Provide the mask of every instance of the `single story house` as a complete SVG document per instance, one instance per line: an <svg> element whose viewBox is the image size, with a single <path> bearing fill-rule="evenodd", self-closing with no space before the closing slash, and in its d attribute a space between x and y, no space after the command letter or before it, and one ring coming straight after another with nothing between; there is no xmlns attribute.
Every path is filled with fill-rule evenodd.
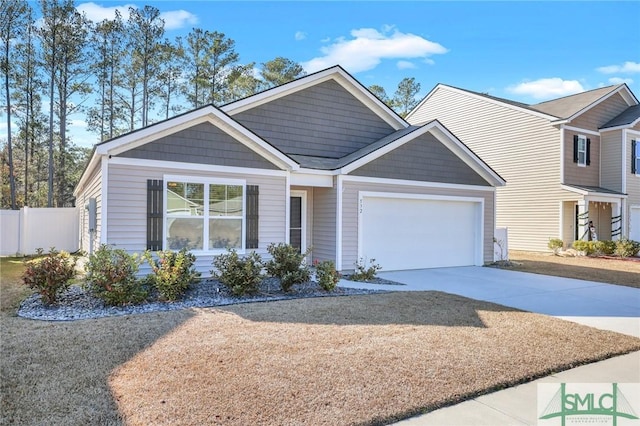
<svg viewBox="0 0 640 426"><path fill-rule="evenodd" d="M340 271L353 270L357 261L374 259L386 270L393 270L482 264L493 260L493 241L495 225L495 189L506 182L437 120L414 127L391 110L338 65L221 107L205 106L96 145L91 158L74 192L81 218L81 247L90 253L101 243L133 251L189 248L197 257L196 267L207 276L214 256L234 247L241 254L254 250L268 258L267 245L284 242L312 251L310 261L333 260Z"/></svg>

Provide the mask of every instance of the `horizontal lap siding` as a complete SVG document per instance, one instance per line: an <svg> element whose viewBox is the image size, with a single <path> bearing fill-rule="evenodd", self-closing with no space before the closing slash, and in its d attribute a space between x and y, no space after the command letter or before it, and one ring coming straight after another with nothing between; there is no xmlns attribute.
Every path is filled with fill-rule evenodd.
<svg viewBox="0 0 640 426"><path fill-rule="evenodd" d="M331 80L233 115L233 118L287 154L298 154L334 158L339 158L355 151L393 132L390 126L336 82Z"/></svg>
<svg viewBox="0 0 640 426"><path fill-rule="evenodd" d="M313 260L320 260L318 261L329 260L336 261L336 190L333 188L314 188L313 193Z"/></svg>
<svg viewBox="0 0 640 426"><path fill-rule="evenodd" d="M96 249L100 241L102 213L101 211L102 203L101 190L102 192L101 169L99 165L88 180L86 184L79 194L76 203L76 208L79 210L80 228L81 249L88 252L90 251L89 216L85 207L88 203L90 198L96 198L97 227L92 248Z"/></svg>
<svg viewBox="0 0 640 426"><path fill-rule="evenodd" d="M600 137L595 135L586 135L582 134L578 131L565 131L564 143L565 147L564 154L564 183L569 184L591 186L600 186ZM586 137L590 142L590 165L581 166L577 163L573 161L574 135L581 135Z"/></svg>
<svg viewBox="0 0 640 426"><path fill-rule="evenodd" d="M568 124L571 126L596 131L602 126L612 119L616 117L629 107L620 94L616 93L584 113L577 117Z"/></svg>
<svg viewBox="0 0 640 426"><path fill-rule="evenodd" d="M640 171L638 171L638 175L631 173L631 140L640 140L640 136L634 135L627 133L626 143L625 146L627 154L626 156L627 160L626 165L625 163L627 185L626 192L628 194L626 218L628 230L629 212L631 206L640 207ZM640 132L640 123L637 125L632 128L635 132Z"/></svg>
<svg viewBox="0 0 640 426"><path fill-rule="evenodd" d="M108 215L108 243L131 252L143 252L146 248L147 195L147 179L164 179L164 174L190 176L199 176L207 178L222 178L245 179L247 185L258 185L260 193L259 204L259 248L255 250L262 255L267 255L266 248L270 243L285 242L285 195L286 181L284 177L199 172L186 169L173 169L169 172L161 168L147 167L135 167L119 165L110 165L108 187L109 208ZM205 276L209 275L213 255L198 256L196 266Z"/></svg>
<svg viewBox="0 0 640 426"><path fill-rule="evenodd" d="M495 225L494 220L494 192L489 189L485 191L481 190L477 191L465 189L437 188L427 188L415 186L406 186L387 184L356 182L343 182L343 210L342 219L343 223L342 248L342 265L344 270L350 270L354 269L358 254L358 203L360 191L418 194L426 194L430 195L484 198L484 262L493 262L493 241Z"/></svg>
<svg viewBox="0 0 640 426"><path fill-rule="evenodd" d="M603 132L601 138L601 161L600 166L601 182L601 186L605 188L617 191L622 191L622 149L623 143L621 129L614 131Z"/></svg>
<svg viewBox="0 0 640 426"><path fill-rule="evenodd" d="M507 181L506 186L497 189L496 223L498 227L508 227L509 249L547 251L548 238L559 236L560 200L564 197L560 185L560 132L550 125L549 121L540 117L469 95L439 87L411 118L412 124L419 124L437 119Z"/></svg>

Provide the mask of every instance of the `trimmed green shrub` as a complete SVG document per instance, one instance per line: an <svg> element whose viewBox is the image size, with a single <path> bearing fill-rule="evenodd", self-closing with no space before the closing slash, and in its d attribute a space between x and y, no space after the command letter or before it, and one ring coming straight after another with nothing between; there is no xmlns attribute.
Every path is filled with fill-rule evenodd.
<svg viewBox="0 0 640 426"><path fill-rule="evenodd" d="M594 248L594 252L601 255L606 255L608 256L613 255L616 249L616 241L593 241Z"/></svg>
<svg viewBox="0 0 640 426"><path fill-rule="evenodd" d="M310 251L308 250L304 253L300 253L298 249L288 244L281 243L276 245L272 243L266 249L272 257L265 265L266 270L269 275L280 279L282 290L286 292L290 290L293 285L309 281L310 277L310 272L308 267L302 263Z"/></svg>
<svg viewBox="0 0 640 426"><path fill-rule="evenodd" d="M548 248L553 251L554 254L558 254L559 251L564 247L564 243L563 240L556 238L550 238L548 244Z"/></svg>
<svg viewBox="0 0 640 426"><path fill-rule="evenodd" d="M261 274L263 267L261 256L254 251L241 258L235 249L228 249L228 252L214 257L213 261L213 265L216 269L211 271L212 275L228 288L234 295L239 296L249 294L256 293L263 278Z"/></svg>
<svg viewBox="0 0 640 426"><path fill-rule="evenodd" d="M326 291L330 291L334 290L340 280L341 274L336 270L335 265L333 261L327 260L328 261L317 262L315 263L316 273L316 278L320 287Z"/></svg>
<svg viewBox="0 0 640 426"><path fill-rule="evenodd" d="M47 305L52 305L56 303L59 295L67 289L70 285L70 280L75 277L75 271L76 259L67 252L63 251L57 251L52 247L47 255L32 260L26 261L26 268L22 276L24 284L37 291L41 296L43 303ZM39 248L37 251L38 256L42 256L43 250Z"/></svg>
<svg viewBox="0 0 640 426"><path fill-rule="evenodd" d="M373 280L376 276L378 271L382 269L380 265L375 263L375 259L370 259L368 268L365 264L365 260L361 258L355 265L355 272L349 278L354 281L367 282Z"/></svg>
<svg viewBox="0 0 640 426"><path fill-rule="evenodd" d="M163 300L174 301L182 297L193 281L200 277L200 273L196 271L193 266L197 258L185 248L177 252L169 250L156 252L157 261L149 250L144 253L144 257L152 269L152 273L147 276L148 283L156 289Z"/></svg>
<svg viewBox="0 0 640 426"><path fill-rule="evenodd" d="M640 242L630 240L626 238L622 238L616 242L615 255L622 257L633 257L637 255L640 250Z"/></svg>
<svg viewBox="0 0 640 426"><path fill-rule="evenodd" d="M589 241L581 240L577 240L572 243L573 248L579 252L580 252L586 255L591 255L594 251L594 247L593 242Z"/></svg>
<svg viewBox="0 0 640 426"><path fill-rule="evenodd" d="M142 303L148 297L148 291L145 287L144 282L136 277L143 259L136 254L131 255L122 249L114 249L104 244L90 256L85 268L86 272L85 287L108 305L121 305Z"/></svg>

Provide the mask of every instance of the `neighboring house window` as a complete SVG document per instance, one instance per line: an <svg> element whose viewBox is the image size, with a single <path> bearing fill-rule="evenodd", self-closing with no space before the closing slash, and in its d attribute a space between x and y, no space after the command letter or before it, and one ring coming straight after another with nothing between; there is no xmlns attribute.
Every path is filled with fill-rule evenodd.
<svg viewBox="0 0 640 426"><path fill-rule="evenodd" d="M590 164L590 140L582 135L574 135L574 152L573 161L579 165L585 166Z"/></svg>
<svg viewBox="0 0 640 426"><path fill-rule="evenodd" d="M631 173L636 174L640 174L640 141L636 140L632 140L631 143L632 152L631 159Z"/></svg>
<svg viewBox="0 0 640 426"><path fill-rule="evenodd" d="M244 182L191 181L180 179L168 179L166 186L166 248L173 250L179 250L183 248L190 250L222 250L228 248L243 249L244 210Z"/></svg>

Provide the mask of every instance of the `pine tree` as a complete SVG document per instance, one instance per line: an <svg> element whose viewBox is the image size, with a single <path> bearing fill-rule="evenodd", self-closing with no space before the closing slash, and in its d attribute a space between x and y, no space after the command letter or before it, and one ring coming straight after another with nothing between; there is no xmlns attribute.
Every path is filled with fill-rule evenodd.
<svg viewBox="0 0 640 426"><path fill-rule="evenodd" d="M412 78L405 78L399 83L393 99L392 101L397 113L403 118L416 106L419 101L416 97L420 90L420 83L415 82L415 78L411 77Z"/></svg>
<svg viewBox="0 0 640 426"><path fill-rule="evenodd" d="M306 73L301 65L289 59L282 57L277 57L274 59L262 64L262 68L260 74L264 83L263 89L266 89L284 84L307 74Z"/></svg>

